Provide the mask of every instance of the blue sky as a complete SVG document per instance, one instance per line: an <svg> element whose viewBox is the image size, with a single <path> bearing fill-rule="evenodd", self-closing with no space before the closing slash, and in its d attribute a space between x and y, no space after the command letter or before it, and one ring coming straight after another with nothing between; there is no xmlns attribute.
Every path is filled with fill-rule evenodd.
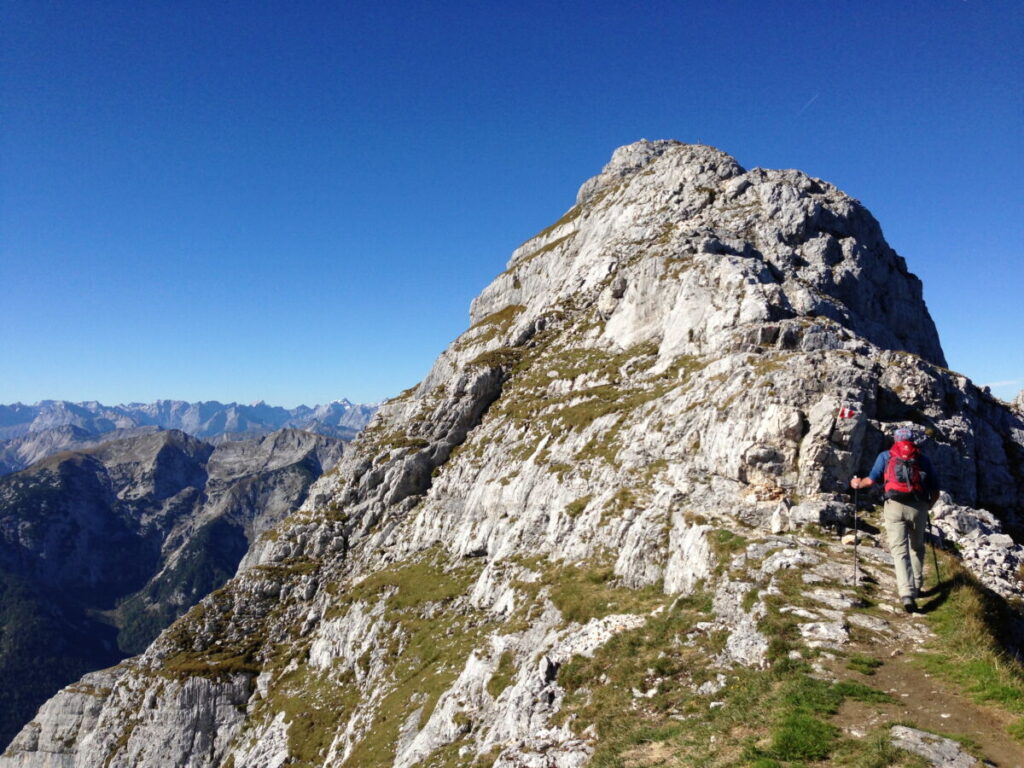
<svg viewBox="0 0 1024 768"><path fill-rule="evenodd" d="M615 147L644 137L700 141L726 150L746 167L797 168L832 182L867 205L924 285L951 366L1008 399L1024 386L1024 151L1024 3L945 0L894 2L330 2L60 2L0 0L0 104L0 402L93 398L108 403L170 398L294 404L335 400L377 401L419 381L445 345L466 327L469 301L501 270L514 247L559 217L585 179L599 171Z"/></svg>

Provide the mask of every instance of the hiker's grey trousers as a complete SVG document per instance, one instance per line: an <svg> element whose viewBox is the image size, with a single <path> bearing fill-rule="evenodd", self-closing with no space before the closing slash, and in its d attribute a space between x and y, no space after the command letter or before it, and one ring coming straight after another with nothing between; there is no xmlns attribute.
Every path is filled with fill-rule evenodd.
<svg viewBox="0 0 1024 768"><path fill-rule="evenodd" d="M883 515L889 549L895 561L895 573L899 598L916 597L923 587L923 567L925 551L924 538L928 520L929 501L906 503L890 499L884 502Z"/></svg>

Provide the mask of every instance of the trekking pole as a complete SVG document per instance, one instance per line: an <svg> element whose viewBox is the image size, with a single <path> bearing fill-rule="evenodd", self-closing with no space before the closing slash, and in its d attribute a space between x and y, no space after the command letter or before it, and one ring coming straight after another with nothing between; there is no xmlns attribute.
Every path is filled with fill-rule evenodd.
<svg viewBox="0 0 1024 768"><path fill-rule="evenodd" d="M932 543L933 563L935 568L936 578L936 587L940 586L942 582L935 546L935 542L938 537L939 528L932 522L929 508L927 515L929 530L932 534Z"/></svg>
<svg viewBox="0 0 1024 768"><path fill-rule="evenodd" d="M855 588L859 586L859 573L858 550L858 541L859 537L858 530L858 506L859 488L854 488L854 530L853 534L854 538L854 584Z"/></svg>

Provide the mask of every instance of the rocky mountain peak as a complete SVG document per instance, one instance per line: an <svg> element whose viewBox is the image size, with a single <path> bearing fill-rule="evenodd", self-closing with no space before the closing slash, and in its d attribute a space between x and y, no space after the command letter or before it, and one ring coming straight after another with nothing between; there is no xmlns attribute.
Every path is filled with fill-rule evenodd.
<svg viewBox="0 0 1024 768"><path fill-rule="evenodd" d="M688 146L674 140L661 140L651 141L642 139L634 143L617 148L609 161L598 175L584 182L579 191L576 200L577 204L583 203L601 190L619 182L638 171L655 159L671 149ZM728 156L709 147L700 147L689 145L691 149L704 149L731 160ZM738 172L742 174L743 170L737 166Z"/></svg>
<svg viewBox="0 0 1024 768"><path fill-rule="evenodd" d="M490 326L499 313L514 314L512 334L524 335L548 313L561 311L567 304L596 303L606 320L599 342L621 349L647 340L658 343L664 359L680 354L704 354L740 348L758 333L779 333L791 347L854 348L858 338L888 349L908 351L942 365L944 357L933 322L923 301L920 281L886 242L878 224L865 208L833 186L797 171L745 170L731 157L713 148L668 141L642 141L617 150L603 172L583 185L578 202L560 220L515 250L504 272L471 304L471 319L477 327Z"/></svg>

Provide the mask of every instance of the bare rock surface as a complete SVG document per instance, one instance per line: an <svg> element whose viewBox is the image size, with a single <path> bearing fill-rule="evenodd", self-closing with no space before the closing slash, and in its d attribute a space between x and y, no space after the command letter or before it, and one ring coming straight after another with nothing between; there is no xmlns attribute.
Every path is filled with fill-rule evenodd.
<svg viewBox="0 0 1024 768"><path fill-rule="evenodd" d="M162 634L112 686L93 725L61 747L70 764L235 766L472 764L566 768L585 765L604 745L600 703L625 694L621 714L667 715L676 723L727 708L722 696L739 676L749 680L780 658L812 661L872 636L916 647L930 638L923 622L897 615L889 556L865 540L858 548L863 583L852 588L852 551L828 527L852 522L849 476L866 471L897 425L929 430L925 448L941 471L948 496L937 523L973 552L963 563L1007 597L1024 595L1015 566L1024 486L1024 425L1020 415L948 369L918 282L865 208L833 186L796 171L748 170L712 147L644 141L619 149L602 173L582 185L576 206L513 253L505 270L472 303L469 328L444 351L421 383L383 405L334 470L316 482L301 510L255 539L236 577ZM203 679L203 721L187 720L184 700L167 680ZM144 740L116 726L145 701L156 703ZM43 765L41 754L20 736L0 765ZM60 724L42 711L25 732L52 733ZM864 584L877 591L877 606L860 605ZM243 701L235 718L215 703Z"/></svg>
<svg viewBox="0 0 1024 768"><path fill-rule="evenodd" d="M959 744L952 740L913 728L898 725L891 728L891 737L893 745L924 758L933 766L940 768L973 768L979 763L976 759L962 750Z"/></svg>

